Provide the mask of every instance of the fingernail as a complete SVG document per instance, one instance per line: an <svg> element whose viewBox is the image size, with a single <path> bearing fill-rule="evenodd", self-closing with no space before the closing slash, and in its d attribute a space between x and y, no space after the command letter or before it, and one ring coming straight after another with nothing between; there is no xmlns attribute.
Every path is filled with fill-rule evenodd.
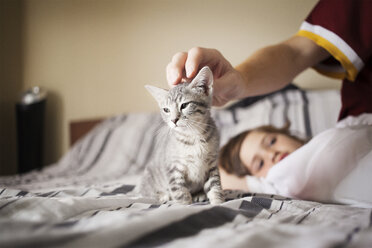
<svg viewBox="0 0 372 248"><path fill-rule="evenodd" d="M178 73L174 71L174 73L173 71L170 77L171 84L175 84L179 77L179 74Z"/></svg>
<svg viewBox="0 0 372 248"><path fill-rule="evenodd" d="M195 69L191 66L187 66L189 67L186 67L186 75L189 79L190 78L194 70Z"/></svg>

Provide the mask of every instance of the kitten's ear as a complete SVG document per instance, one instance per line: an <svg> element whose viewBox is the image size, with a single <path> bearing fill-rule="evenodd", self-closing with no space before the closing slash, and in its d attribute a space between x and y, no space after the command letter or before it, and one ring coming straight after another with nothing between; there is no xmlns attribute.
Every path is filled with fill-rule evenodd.
<svg viewBox="0 0 372 248"><path fill-rule="evenodd" d="M189 88L193 88L202 89L207 96L210 95L212 95L213 83L213 74L209 67L207 66L205 66L199 71L197 75L188 86Z"/></svg>
<svg viewBox="0 0 372 248"><path fill-rule="evenodd" d="M164 99L165 99L168 93L168 91L164 89L157 87L149 85L145 85L145 87L155 99L158 103L160 105L163 100Z"/></svg>

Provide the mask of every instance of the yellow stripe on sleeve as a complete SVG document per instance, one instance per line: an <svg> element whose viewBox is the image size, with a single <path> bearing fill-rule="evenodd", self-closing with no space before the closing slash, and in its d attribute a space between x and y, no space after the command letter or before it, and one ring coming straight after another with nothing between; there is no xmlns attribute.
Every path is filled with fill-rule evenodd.
<svg viewBox="0 0 372 248"><path fill-rule="evenodd" d="M326 71L315 68L318 72L327 76L328 76L336 78L346 78L351 81L354 81L358 73L358 71L351 61L348 58L338 47L324 38L323 37L311 32L304 30L298 30L300 31L296 35L308 38L312 40L318 45L322 47L328 51L336 60L338 60L346 71L345 73L339 73Z"/></svg>
<svg viewBox="0 0 372 248"><path fill-rule="evenodd" d="M339 72L334 72L328 71L313 67L313 69L317 71L317 72L321 74L332 78L343 79L346 77L346 71L345 73Z"/></svg>

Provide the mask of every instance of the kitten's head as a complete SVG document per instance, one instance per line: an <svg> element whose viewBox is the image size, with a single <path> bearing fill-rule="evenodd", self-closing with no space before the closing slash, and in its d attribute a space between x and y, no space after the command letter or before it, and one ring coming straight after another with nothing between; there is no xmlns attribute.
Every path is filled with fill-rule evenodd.
<svg viewBox="0 0 372 248"><path fill-rule="evenodd" d="M210 117L210 111L209 111L212 99L213 89L213 75L210 69L206 66L201 69L196 77L189 83L182 83L169 90L162 89L154 86L146 85L146 88L156 100L158 102L163 120L172 128L192 129L199 128L201 123L206 123Z"/></svg>

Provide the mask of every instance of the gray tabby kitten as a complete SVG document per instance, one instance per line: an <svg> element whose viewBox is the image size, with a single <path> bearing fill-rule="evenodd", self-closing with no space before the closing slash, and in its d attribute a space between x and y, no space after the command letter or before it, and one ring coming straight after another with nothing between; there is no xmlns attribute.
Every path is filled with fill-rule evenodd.
<svg viewBox="0 0 372 248"><path fill-rule="evenodd" d="M188 204L192 203L192 195L206 194L211 204L218 204L224 202L224 198L220 182L220 178L217 164L217 160L219 148L219 135L214 122L210 114L210 107L212 99L212 95L213 75L209 67L205 67L200 70L198 74L191 83L183 83L178 85L169 91L152 86L145 86L159 104L163 120L167 124L162 127L157 137L156 151L146 169L140 183L136 188L134 192L146 197L154 197L161 202L172 201L183 204Z"/></svg>

